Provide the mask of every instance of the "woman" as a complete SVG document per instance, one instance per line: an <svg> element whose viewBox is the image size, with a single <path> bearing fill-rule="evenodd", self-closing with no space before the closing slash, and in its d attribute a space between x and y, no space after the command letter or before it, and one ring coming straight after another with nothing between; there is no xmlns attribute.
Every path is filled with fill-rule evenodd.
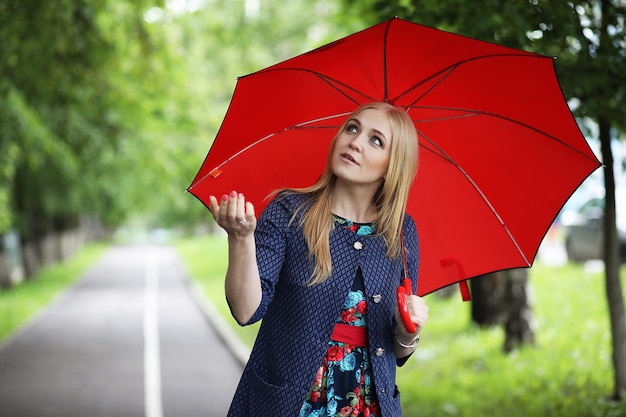
<svg viewBox="0 0 626 417"><path fill-rule="evenodd" d="M226 296L234 318L243 326L263 319L255 344L231 405L229 416L275 415L296 416L329 416L342 415L388 417L401 416L400 399L395 382L395 368L404 364L419 343L419 334L428 317L428 308L419 296L406 297L411 318L418 330L410 334L400 319L394 291L404 276L404 258L415 289L419 257L417 233L413 219L405 213L408 192L416 172L417 136L413 123L404 111L386 103L375 102L359 107L343 124L332 141L325 169L317 183L307 188L280 192L268 205L257 222L253 205L235 191L218 199L211 197L209 207L216 221L228 233L229 260L225 283Z"/></svg>

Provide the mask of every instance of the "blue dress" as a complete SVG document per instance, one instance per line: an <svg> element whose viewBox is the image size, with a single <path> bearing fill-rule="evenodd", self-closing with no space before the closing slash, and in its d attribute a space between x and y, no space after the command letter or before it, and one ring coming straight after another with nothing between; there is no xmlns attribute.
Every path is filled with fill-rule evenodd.
<svg viewBox="0 0 626 417"><path fill-rule="evenodd" d="M330 339L326 353L300 411L299 417L335 417L339 416L370 417L380 417L380 409L373 384L369 351L367 346L356 346L348 343ZM335 322L347 325L367 328L367 300L364 287L362 272L358 269L354 282L340 313ZM334 215L336 224L347 228L360 235L366 235L375 233L375 225L371 223L364 224L356 223Z"/></svg>

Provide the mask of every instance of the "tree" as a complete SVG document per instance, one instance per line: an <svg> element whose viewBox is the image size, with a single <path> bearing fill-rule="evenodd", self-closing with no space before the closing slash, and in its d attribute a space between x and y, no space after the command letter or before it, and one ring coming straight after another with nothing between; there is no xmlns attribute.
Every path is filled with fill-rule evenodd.
<svg viewBox="0 0 626 417"><path fill-rule="evenodd" d="M626 131L626 125L623 110L626 104L626 3L618 0L578 1L559 6L551 4L543 12L537 26L543 35L538 41L542 48L551 51L555 44L564 60L562 81L565 94L569 97L575 98L580 105L575 112L588 117L598 122L605 188L604 239L604 255L606 290L609 308L612 339L614 374L614 398L622 399L626 390L626 319L621 282L619 277L620 259L616 225L614 165L611 144L617 130Z"/></svg>
<svg viewBox="0 0 626 417"><path fill-rule="evenodd" d="M0 189L0 234L12 228L20 230L24 246L25 264L27 275L33 274L44 259L42 244L47 236L77 227L85 216L115 227L134 206L145 203L152 194L142 184L146 177L130 175L129 171L138 155L144 154L149 136L142 134L140 127L147 125L152 116L149 101L144 101L163 72L146 70L153 62L143 58L150 55L152 45L141 17L145 2L137 1L128 6L123 2L68 0L57 2L43 2L28 0L18 2L2 0L0 4L0 36L3 40L2 57L0 61L0 144L3 166ZM107 22L113 22L117 30L107 30ZM132 82L124 82L129 74L135 75ZM121 28L129 30L119 36Z"/></svg>

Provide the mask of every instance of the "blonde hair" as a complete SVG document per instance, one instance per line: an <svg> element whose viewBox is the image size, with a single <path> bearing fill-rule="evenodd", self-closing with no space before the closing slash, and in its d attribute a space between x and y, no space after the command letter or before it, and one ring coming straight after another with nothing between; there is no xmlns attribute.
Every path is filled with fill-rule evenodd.
<svg viewBox="0 0 626 417"><path fill-rule="evenodd" d="M310 208L302 217L300 221L310 257L314 262L314 268L310 284L316 284L324 281L330 276L332 269L329 240L330 233L333 227L331 207L336 178L333 172L331 160L337 137L344 131L349 120L368 109L381 110L385 111L390 123L392 138L390 160L385 180L375 195L373 202L378 210L378 216L376 220L376 234L382 236L387 246L386 256L393 258L400 256L402 249L400 235L410 188L417 171L418 139L414 124L408 114L400 108L384 102L372 102L357 108L342 125L331 142L324 171L316 183L308 187L288 190L289 192L306 194L310 197L296 212L300 211L306 204L311 202Z"/></svg>

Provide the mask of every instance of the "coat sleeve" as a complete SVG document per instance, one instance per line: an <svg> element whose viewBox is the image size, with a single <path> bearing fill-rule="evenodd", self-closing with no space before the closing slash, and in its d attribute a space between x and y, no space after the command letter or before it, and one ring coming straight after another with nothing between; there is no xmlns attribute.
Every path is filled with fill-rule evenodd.
<svg viewBox="0 0 626 417"><path fill-rule="evenodd" d="M294 199L280 195L268 204L259 218L255 232L256 254L262 290L262 298L257 310L250 320L243 325L253 324L263 318L274 296L275 290L284 262L290 222L293 212L290 202Z"/></svg>
<svg viewBox="0 0 626 417"><path fill-rule="evenodd" d="M409 277L410 277L413 285L413 293L417 294L418 283L420 255L418 234L414 220L407 213L406 218L403 226L403 230L405 235L405 243Z"/></svg>
<svg viewBox="0 0 626 417"><path fill-rule="evenodd" d="M414 220L407 214L403 226L403 230L405 242L406 257L409 277L411 279L413 288L413 293L417 294L418 282L419 262L420 258L419 247L419 239ZM397 366L402 367L414 353L412 353L405 357L396 359Z"/></svg>

